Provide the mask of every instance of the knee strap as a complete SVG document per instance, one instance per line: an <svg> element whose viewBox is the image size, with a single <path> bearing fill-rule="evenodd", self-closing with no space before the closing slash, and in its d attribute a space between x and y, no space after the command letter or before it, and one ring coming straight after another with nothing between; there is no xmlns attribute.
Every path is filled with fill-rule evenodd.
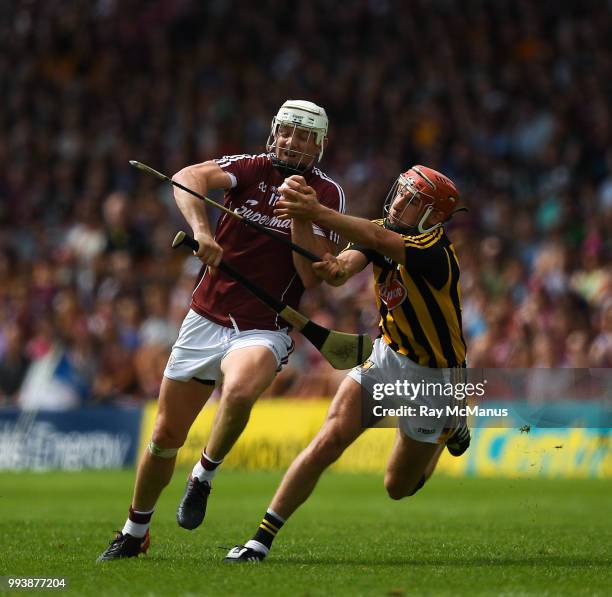
<svg viewBox="0 0 612 597"><path fill-rule="evenodd" d="M155 443L152 439L148 445L148 449L152 455L162 458L171 458L175 457L177 453L179 448L163 448Z"/></svg>

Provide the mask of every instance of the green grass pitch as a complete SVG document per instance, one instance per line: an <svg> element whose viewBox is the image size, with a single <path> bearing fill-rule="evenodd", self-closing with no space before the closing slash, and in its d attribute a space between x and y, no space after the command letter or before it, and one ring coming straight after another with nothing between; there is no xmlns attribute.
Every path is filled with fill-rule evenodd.
<svg viewBox="0 0 612 597"><path fill-rule="evenodd" d="M159 502L152 529L152 544L147 557L96 565L95 560L125 519L133 480L133 471L99 472L0 473L0 575L68 577L70 586L64 592L75 595L289 595L293 597L309 595L610 595L612 584L612 480L502 480L433 478L417 496L396 502L386 498L381 475L326 474L309 502L286 524L276 540L271 556L264 563L233 566L222 563L225 551L217 548L244 542L254 532L280 477L280 473L246 473L223 471L217 476L204 526L192 533L179 528L175 521L175 507L184 487L185 471L179 471Z"/></svg>

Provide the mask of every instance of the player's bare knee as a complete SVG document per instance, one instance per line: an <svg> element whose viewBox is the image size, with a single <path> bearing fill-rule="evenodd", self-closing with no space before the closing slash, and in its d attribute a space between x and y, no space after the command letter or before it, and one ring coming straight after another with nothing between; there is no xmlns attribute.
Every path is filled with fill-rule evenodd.
<svg viewBox="0 0 612 597"><path fill-rule="evenodd" d="M150 442L164 450L181 448L186 438L186 433L173 428L163 423L158 423L154 430Z"/></svg>
<svg viewBox="0 0 612 597"><path fill-rule="evenodd" d="M259 395L247 385L240 386L238 385L234 385L223 389L222 402L227 406L233 409L249 412L256 401Z"/></svg>
<svg viewBox="0 0 612 597"><path fill-rule="evenodd" d="M388 495L392 500L398 500L402 499L407 496L407 492L403 486L393 479L385 478L384 484Z"/></svg>
<svg viewBox="0 0 612 597"><path fill-rule="evenodd" d="M400 480L395 477L389 475L385 477L384 485L389 497L394 500L400 500L414 495L422 488L425 483L425 477L423 476L417 481L412 483L408 483L404 480Z"/></svg>

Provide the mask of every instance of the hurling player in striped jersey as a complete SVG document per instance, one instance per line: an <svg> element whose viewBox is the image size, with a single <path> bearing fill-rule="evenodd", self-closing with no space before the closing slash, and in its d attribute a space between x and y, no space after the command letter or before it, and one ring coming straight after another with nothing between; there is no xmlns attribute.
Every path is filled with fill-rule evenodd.
<svg viewBox="0 0 612 597"><path fill-rule="evenodd" d="M312 222L334 230L351 243L338 257L328 254L313 267L319 276L331 285L338 286L372 262L377 305L380 312L380 332L369 360L351 371L339 387L323 426L310 444L291 464L253 538L244 545L235 546L226 556L226 562L258 561L265 558L276 535L284 523L312 492L320 476L377 417L363 421L364 410L373 404L370 398L379 387L396 387L395 382L448 382L452 392L457 386L451 385L464 379L466 348L462 330L458 259L442 226L458 210L459 194L454 183L443 174L425 166L414 166L399 176L388 195L384 220L370 221L333 212L319 202L315 191L299 175L289 178L281 189L283 197L277 204L276 214L282 218ZM470 435L464 417L448 415L446 407L436 417L400 417L395 444L388 463L384 481L389 497L399 499L414 495L432 474L445 445L453 456L461 456L469 447ZM439 395L431 397L421 392L406 403L418 408L440 406L455 399Z"/></svg>
<svg viewBox="0 0 612 597"><path fill-rule="evenodd" d="M236 218L222 216L213 235L203 201L175 187L175 200L199 244L197 256L203 263L203 273L193 294L189 310L167 364L160 390L158 412L152 436L139 464L133 496L126 524L98 560L104 561L137 556L149 547L149 526L156 502L172 476L178 450L183 444L193 422L217 385L222 385L220 401L209 437L199 459L190 474L176 514L178 525L192 531L203 522L214 475L247 424L252 406L287 361L293 347L288 324L216 267L222 261L247 275L249 279L280 301L297 309L303 290L321 283L309 261L291 251L289 247L246 226ZM344 193L339 185L317 167L327 143L328 118L323 108L306 100L287 100L273 119L265 153L257 155L232 155L186 167L173 176L174 180L204 195L211 189L224 189L227 207L317 254L336 253L339 240L337 233L306 221L281 219L273 213L284 181L290 175L299 175L317 194L321 203L333 211L345 212Z"/></svg>

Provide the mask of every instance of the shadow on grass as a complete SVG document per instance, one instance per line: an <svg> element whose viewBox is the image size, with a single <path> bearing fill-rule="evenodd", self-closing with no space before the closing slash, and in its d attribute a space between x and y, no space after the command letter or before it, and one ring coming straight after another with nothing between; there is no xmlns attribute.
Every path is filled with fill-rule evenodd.
<svg viewBox="0 0 612 597"><path fill-rule="evenodd" d="M350 566L361 565L365 566L416 567L492 567L523 566L571 568L577 568L599 566L608 566L612 565L612 559L606 558L572 558L543 555L539 556L516 558L507 557L493 558L458 558L450 560L436 559L390 558L346 558L320 557L274 558L266 561L265 565L289 565L293 564L302 565L306 564L313 565L345 565Z"/></svg>
<svg viewBox="0 0 612 597"><path fill-rule="evenodd" d="M193 560L194 564L214 565L218 564L229 569L239 569L244 566L262 566L269 567L299 565L322 566L357 566L422 567L495 567L518 566L573 568L578 568L598 566L610 566L612 562L611 558L578 558L560 557L549 555L515 558L510 557L490 558L468 557L452 559L422 559L406 557L402 558L387 558L383 557L375 558L336 558L332 556L318 557L286 557L273 555L263 563L253 562L246 562L240 565L224 563L222 555L212 560L208 558L203 562L201 555L197 557L158 553L137 559L144 566L154 566L164 562L179 562L184 564L186 560Z"/></svg>

